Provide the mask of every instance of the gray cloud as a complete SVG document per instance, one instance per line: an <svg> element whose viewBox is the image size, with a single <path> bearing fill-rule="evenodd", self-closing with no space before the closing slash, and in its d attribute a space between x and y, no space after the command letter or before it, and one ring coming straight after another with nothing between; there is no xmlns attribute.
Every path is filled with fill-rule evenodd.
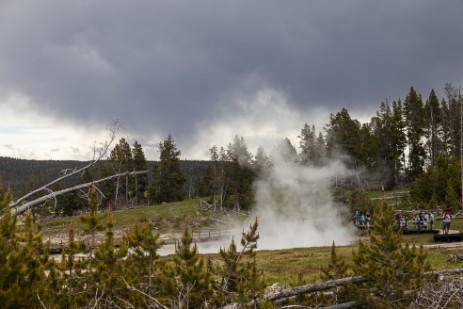
<svg viewBox="0 0 463 309"><path fill-rule="evenodd" d="M40 2L6 1L0 3L0 88L22 93L30 97L39 111L72 121L79 125L90 125L96 122L105 124L120 118L127 128L140 136L172 134L180 142L190 140L200 125L222 116L225 105L228 113L233 113L233 99L241 94L249 96L264 89L272 89L284 93L293 109L303 111L320 105L336 113L342 106L352 110L376 110L382 99L405 97L410 86L415 86L426 98L432 87L439 92L446 82L463 85L463 77L460 66L463 43L461 38L463 3L456 1L441 2L421 1L388 1L377 3L366 1L183 1L70 1L45 0Z"/></svg>

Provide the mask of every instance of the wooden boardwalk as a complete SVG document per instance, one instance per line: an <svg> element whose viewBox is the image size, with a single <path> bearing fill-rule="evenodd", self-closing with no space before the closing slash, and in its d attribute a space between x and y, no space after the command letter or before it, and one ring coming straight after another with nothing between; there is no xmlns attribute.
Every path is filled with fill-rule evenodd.
<svg viewBox="0 0 463 309"><path fill-rule="evenodd" d="M435 230L436 232L434 235L434 240L437 242L450 242L463 241L463 235L460 231L454 230L449 230L449 232L446 236L441 229L439 230Z"/></svg>
<svg viewBox="0 0 463 309"><path fill-rule="evenodd" d="M421 234L426 233L433 234L435 242L459 242L463 241L463 233L457 230L449 230L449 234L445 235L442 229L430 229L429 227L425 226L418 228L415 224L409 223L406 229L402 229L403 234ZM367 229L366 225L358 225L357 228L363 230Z"/></svg>

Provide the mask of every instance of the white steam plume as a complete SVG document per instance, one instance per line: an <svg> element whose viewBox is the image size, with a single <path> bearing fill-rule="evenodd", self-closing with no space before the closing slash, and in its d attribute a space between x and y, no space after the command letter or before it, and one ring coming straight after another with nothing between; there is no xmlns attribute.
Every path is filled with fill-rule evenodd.
<svg viewBox="0 0 463 309"><path fill-rule="evenodd" d="M273 167L266 177L257 181L256 186L257 215L259 223L260 238L258 242L258 249L278 249L299 247L328 246L334 241L338 245L347 245L354 241L354 227L346 219L346 209L340 205L335 205L331 194L332 183L335 178L347 174L348 170L338 161L334 161L330 164L322 167L305 167L273 156Z"/></svg>
<svg viewBox="0 0 463 309"><path fill-rule="evenodd" d="M316 167L302 166L288 160L277 153L272 153L272 165L265 177L261 177L255 184L256 190L256 205L252 212L258 217L259 226L258 230L260 237L257 243L259 250L267 249L271 250L278 249L305 247L330 246L333 241L338 245L348 245L355 241L355 229L345 206L334 203L332 196L332 189L333 183L337 177L341 178L352 173L339 161L334 161L322 167ZM197 244L200 253L217 253L220 248L228 248L232 236L239 245L242 231L247 231L254 218L251 218L246 224L238 223L226 231L222 231L225 237L214 241L201 242ZM163 248L166 254L173 253L173 248Z"/></svg>

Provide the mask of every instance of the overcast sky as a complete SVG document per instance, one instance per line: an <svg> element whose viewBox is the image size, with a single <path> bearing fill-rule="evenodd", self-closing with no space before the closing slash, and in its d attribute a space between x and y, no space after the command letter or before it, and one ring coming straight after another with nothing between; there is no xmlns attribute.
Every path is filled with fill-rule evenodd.
<svg viewBox="0 0 463 309"><path fill-rule="evenodd" d="M233 1L81 0L77 1L45 0L38 1L0 0L0 155L36 159L91 159L91 146L106 139L108 128L116 118L123 124L117 136L141 143L149 159L158 159L157 145L171 133L184 159L206 159L211 145L227 146L236 134L244 137L252 154L260 144L269 152L274 145L287 136L297 148L299 131L305 123L314 124L320 132L332 114L346 107L353 117L363 121L374 115L382 100L404 99L412 85L426 99L433 87L441 99L443 84L450 82L459 88L463 83L463 1L391 1L283 1L279 0Z"/></svg>

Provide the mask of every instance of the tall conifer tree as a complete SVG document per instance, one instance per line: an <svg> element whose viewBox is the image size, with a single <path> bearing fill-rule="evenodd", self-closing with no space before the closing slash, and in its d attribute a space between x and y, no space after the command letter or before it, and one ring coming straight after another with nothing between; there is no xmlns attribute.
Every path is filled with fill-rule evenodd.
<svg viewBox="0 0 463 309"><path fill-rule="evenodd" d="M136 204L143 202L148 184L148 177L147 173L142 175L134 175L134 185L133 192L134 190L133 196L134 194L136 200ZM135 141L133 145L132 152L133 163L132 167L134 171L141 171L147 169L147 161L141 145L136 141Z"/></svg>
<svg viewBox="0 0 463 309"><path fill-rule="evenodd" d="M157 203L178 201L183 200L184 196L183 190L183 186L186 181L186 176L181 166L180 159L181 151L177 149L176 145L170 134L165 141L159 143L160 161L154 165L153 174L154 181L151 187L151 194Z"/></svg>
<svg viewBox="0 0 463 309"><path fill-rule="evenodd" d="M408 174L412 181L413 180L422 173L426 155L425 149L423 143L424 131L426 124L425 120L426 120L425 112L421 96L417 93L413 87L411 87L410 91L405 100L404 104L407 128L407 135L409 151L409 159Z"/></svg>
<svg viewBox="0 0 463 309"><path fill-rule="evenodd" d="M434 165L437 157L440 151L442 151L441 142L440 138L442 130L442 116L440 108L439 101L434 91L435 90L431 90L429 97L425 105L425 110L427 118L427 126L426 130L427 140L426 144L427 146L429 158L429 164Z"/></svg>
<svg viewBox="0 0 463 309"><path fill-rule="evenodd" d="M400 230L397 229L392 208L384 201L380 212L376 212L372 218L373 224L372 228L369 234L371 241L367 243L360 241L358 250L354 252L353 260L355 264L353 268L355 275L362 275L366 280L364 283L360 284L357 290L359 299L357 300L360 304L364 304L368 308L405 308L409 305L412 295L404 293L405 291L414 290L421 286L424 280L423 272L429 269L429 263L426 262L426 256L422 246L418 249L415 245L404 244L403 238Z"/></svg>

